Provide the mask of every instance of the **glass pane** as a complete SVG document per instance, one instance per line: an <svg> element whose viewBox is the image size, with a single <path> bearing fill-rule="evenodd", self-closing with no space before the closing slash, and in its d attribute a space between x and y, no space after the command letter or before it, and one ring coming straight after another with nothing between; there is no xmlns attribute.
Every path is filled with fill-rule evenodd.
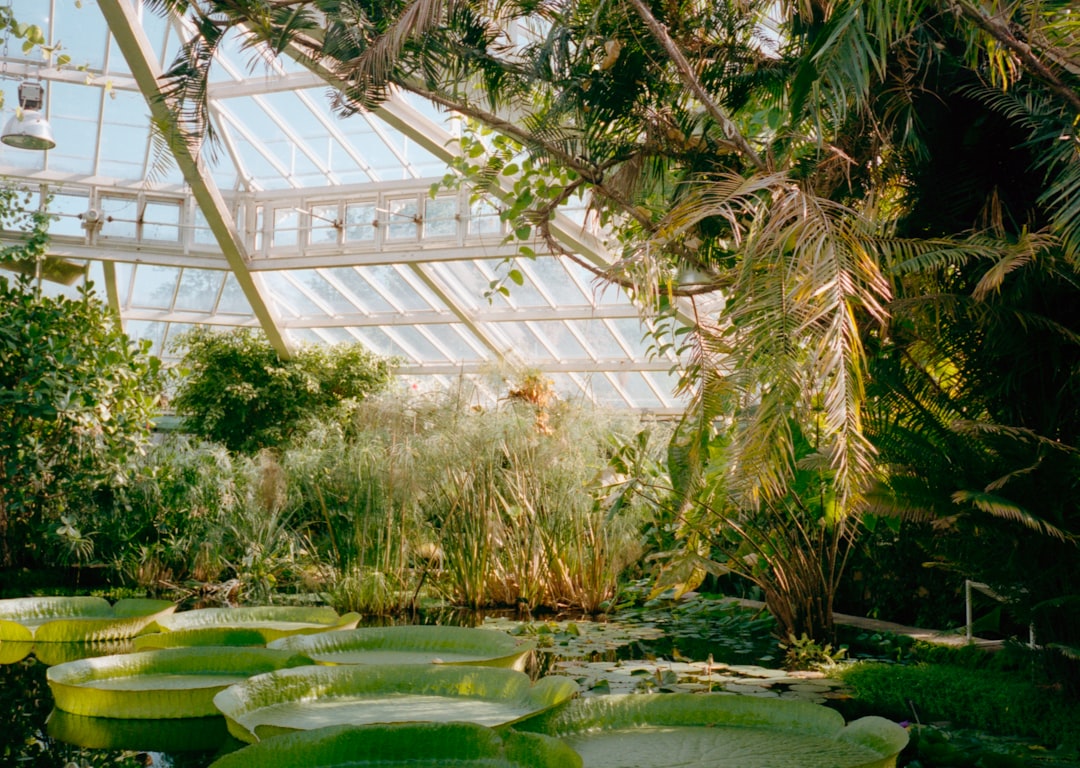
<svg viewBox="0 0 1080 768"><path fill-rule="evenodd" d="M292 316L321 316L327 314L296 285L282 273L271 273L265 275L265 284L271 290L278 305Z"/></svg>
<svg viewBox="0 0 1080 768"><path fill-rule="evenodd" d="M86 233L80 215L85 213L89 207L89 201L87 196L58 193L53 193L48 203L48 213L58 217L49 224L49 234L53 236L61 236L84 237Z"/></svg>
<svg viewBox="0 0 1080 768"><path fill-rule="evenodd" d="M212 246L217 247L218 243L212 231L210 229L206 217L198 207L195 207L194 214L194 218L193 243L199 246Z"/></svg>
<svg viewBox="0 0 1080 768"><path fill-rule="evenodd" d="M236 277L230 272L226 278L218 308L219 313L229 314L252 315L252 310L249 303L237 281Z"/></svg>
<svg viewBox="0 0 1080 768"><path fill-rule="evenodd" d="M482 235L501 234L503 225L499 215L499 209L487 199L482 199L475 202L471 207L469 223L469 234Z"/></svg>
<svg viewBox="0 0 1080 768"><path fill-rule="evenodd" d="M546 341L548 346L554 349L560 359L592 359L592 355L587 352L578 339L573 335L565 322L554 321L531 323L534 332Z"/></svg>
<svg viewBox="0 0 1080 768"><path fill-rule="evenodd" d="M379 265L381 266L359 268L360 272L384 295L394 303L401 310L431 310L434 302L438 302L434 305L442 309L443 304L433 297L426 298L405 281L393 265Z"/></svg>
<svg viewBox="0 0 1080 768"><path fill-rule="evenodd" d="M116 238L135 239L137 235L138 201L133 197L114 197L102 196L101 201L101 210L103 218L101 233L102 237Z"/></svg>
<svg viewBox="0 0 1080 768"><path fill-rule="evenodd" d="M600 320L582 320L569 323L579 334L597 357L603 359L621 359L625 357L626 351L618 342L604 322Z"/></svg>
<svg viewBox="0 0 1080 768"><path fill-rule="evenodd" d="M137 265L131 305L138 307L161 309L171 309L179 277L179 269L172 267L149 265Z"/></svg>
<svg viewBox="0 0 1080 768"><path fill-rule="evenodd" d="M272 242L272 248L295 246L299 243L299 233L300 221L299 212L291 208L279 208L274 210L274 220Z"/></svg>
<svg viewBox="0 0 1080 768"><path fill-rule="evenodd" d="M451 197L443 197L427 201L424 219L424 236L428 238L457 238L457 198Z"/></svg>
<svg viewBox="0 0 1080 768"><path fill-rule="evenodd" d="M631 407L638 408L655 408L663 405L640 373L631 371L625 371L614 374L620 387L628 393L632 399Z"/></svg>
<svg viewBox="0 0 1080 768"><path fill-rule="evenodd" d="M438 324L425 326L425 330L432 336L439 345L445 349L451 360L458 361L477 359L491 359L492 353L463 325L446 325Z"/></svg>
<svg viewBox="0 0 1080 768"><path fill-rule="evenodd" d="M330 311L337 315L343 314L347 315L356 314L359 310L334 284L318 272L312 270L294 271L291 275L295 281L300 283L325 304ZM320 310L320 314L325 314L327 310Z"/></svg>
<svg viewBox="0 0 1080 768"><path fill-rule="evenodd" d="M387 237L393 239L416 238L419 230L416 220L418 216L418 206L416 198L400 198L387 200Z"/></svg>
<svg viewBox="0 0 1080 768"><path fill-rule="evenodd" d="M142 93L120 91L113 88L104 101L98 164L98 174L119 179L140 179L145 176L146 162L149 155L150 137L149 109Z"/></svg>
<svg viewBox="0 0 1080 768"><path fill-rule="evenodd" d="M225 277L225 273L214 271L188 268L183 271L175 304L175 310L211 312Z"/></svg>
<svg viewBox="0 0 1080 768"><path fill-rule="evenodd" d="M381 295L377 292L370 282L366 279L354 268L348 268L327 269L328 274L339 284L348 291L350 302L356 302L364 311L371 313L392 312L395 308Z"/></svg>
<svg viewBox="0 0 1080 768"><path fill-rule="evenodd" d="M57 146L47 153L50 170L75 173L92 174L96 172L96 142L90 137L96 137L101 108L103 89L99 87L54 82L47 87L49 119ZM6 101L5 105L17 103L13 92ZM102 36L102 49L105 44Z"/></svg>
<svg viewBox="0 0 1080 768"><path fill-rule="evenodd" d="M375 203L353 203L346 206L345 221L345 240L350 241L373 241L375 237L375 227L373 223L378 218Z"/></svg>
<svg viewBox="0 0 1080 768"><path fill-rule="evenodd" d="M561 307L591 305L591 299L583 293L570 277L558 258L547 256L543 256L532 260L523 260L524 268L533 274L542 286L545 292Z"/></svg>
<svg viewBox="0 0 1080 768"><path fill-rule="evenodd" d="M494 325L511 341L512 347L516 354L526 359L541 362L550 362L556 359L552 352L543 345L537 337L525 324L517 323L499 323Z"/></svg>
<svg viewBox="0 0 1080 768"><path fill-rule="evenodd" d="M434 345L423 333L420 326L394 326L391 332L401 342L403 350L407 349L409 357L420 362L445 362L449 360L446 354Z"/></svg>
<svg viewBox="0 0 1080 768"><path fill-rule="evenodd" d="M628 404L623 396L618 392L607 378L601 374L592 374L587 381L587 387L594 401L601 405L612 407L625 408Z"/></svg>
<svg viewBox="0 0 1080 768"><path fill-rule="evenodd" d="M309 242L313 245L337 245L339 238L338 205L323 205L310 207L309 224Z"/></svg>
<svg viewBox="0 0 1080 768"><path fill-rule="evenodd" d="M178 202L146 202L142 217L142 239L149 240L180 242L180 231L179 224L181 219L182 207Z"/></svg>

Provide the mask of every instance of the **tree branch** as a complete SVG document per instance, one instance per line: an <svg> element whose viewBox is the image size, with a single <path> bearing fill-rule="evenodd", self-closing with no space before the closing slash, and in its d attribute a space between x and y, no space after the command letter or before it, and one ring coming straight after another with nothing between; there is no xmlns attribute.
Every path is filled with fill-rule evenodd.
<svg viewBox="0 0 1080 768"><path fill-rule="evenodd" d="M770 170L767 165L751 146L735 124L720 108L701 84L689 63L668 32L665 26L656 19L642 0L628 0L642 18L646 25L671 58L684 83L704 106L709 114L719 123L731 146L752 162L758 170L766 171Z"/></svg>
<svg viewBox="0 0 1080 768"><path fill-rule="evenodd" d="M1015 36L1004 21L998 16L991 17L980 8L973 7L963 0L946 0L949 7L955 12L969 19L998 42L1012 51L1026 71L1044 82L1056 94L1067 102L1076 113L1080 113L1080 93L1062 82L1052 70L1040 59L1029 45Z"/></svg>

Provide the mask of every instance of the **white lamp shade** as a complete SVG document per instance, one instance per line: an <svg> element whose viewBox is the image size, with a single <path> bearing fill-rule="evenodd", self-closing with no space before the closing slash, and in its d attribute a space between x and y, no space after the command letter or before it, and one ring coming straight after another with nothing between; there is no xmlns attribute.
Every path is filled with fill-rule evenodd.
<svg viewBox="0 0 1080 768"><path fill-rule="evenodd" d="M37 150L46 150L54 148L56 144L50 125L42 113L37 110L23 110L12 117L5 126L0 140L6 145L22 149Z"/></svg>

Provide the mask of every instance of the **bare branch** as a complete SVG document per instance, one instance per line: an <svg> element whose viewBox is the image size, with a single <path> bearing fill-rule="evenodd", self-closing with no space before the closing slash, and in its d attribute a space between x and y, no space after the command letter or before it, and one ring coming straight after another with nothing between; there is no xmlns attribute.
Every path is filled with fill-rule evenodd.
<svg viewBox="0 0 1080 768"><path fill-rule="evenodd" d="M668 32L665 26L656 19L642 0L628 0L644 21L654 36L661 44L676 66L682 80L704 106L708 112L720 125L731 146L751 161L758 170L767 171L769 167L754 150L735 124L721 109L702 86L689 63Z"/></svg>

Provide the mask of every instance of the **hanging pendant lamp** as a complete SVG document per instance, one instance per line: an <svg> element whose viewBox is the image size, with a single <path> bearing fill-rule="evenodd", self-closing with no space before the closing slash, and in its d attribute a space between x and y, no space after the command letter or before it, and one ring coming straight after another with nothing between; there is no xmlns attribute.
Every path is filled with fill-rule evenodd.
<svg viewBox="0 0 1080 768"><path fill-rule="evenodd" d="M43 104L44 88L39 81L22 81L18 88L19 109L14 116L9 119L0 136L0 142L16 148L32 150L48 150L56 146L51 127L41 110Z"/></svg>

